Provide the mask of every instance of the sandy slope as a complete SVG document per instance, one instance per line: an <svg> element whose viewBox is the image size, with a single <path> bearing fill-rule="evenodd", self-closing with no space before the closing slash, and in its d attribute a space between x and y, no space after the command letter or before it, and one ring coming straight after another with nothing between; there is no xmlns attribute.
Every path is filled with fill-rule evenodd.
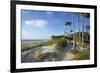
<svg viewBox="0 0 100 73"><path fill-rule="evenodd" d="M56 48L56 44L51 45L47 46L44 46L37 48L26 51L22 52L21 55L21 61L24 62L34 62L37 58L39 54L45 54L46 52L46 56L44 60L42 61L59 61L68 60L72 60L74 57L74 55L68 51L69 49L73 48L73 44L74 43L71 42L67 43L67 48L66 46L63 50L58 52L58 50ZM54 56L53 53L57 53L57 56Z"/></svg>

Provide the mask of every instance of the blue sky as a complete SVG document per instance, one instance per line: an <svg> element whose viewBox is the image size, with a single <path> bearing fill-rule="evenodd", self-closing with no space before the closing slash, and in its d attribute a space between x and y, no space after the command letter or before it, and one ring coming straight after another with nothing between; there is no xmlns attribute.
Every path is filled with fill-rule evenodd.
<svg viewBox="0 0 100 73"><path fill-rule="evenodd" d="M51 39L49 38L53 35L63 35L64 33L64 24L68 21L72 22L72 12L64 12L48 11L44 11L28 10L22 10L21 13L21 17L22 33L22 39ZM77 17L78 18L76 14L74 17L74 23L76 27L75 31L77 32L78 30L78 24L77 19L78 21ZM90 24L90 18L85 18L85 25L88 24ZM81 20L82 22L81 16L79 16L79 20L80 28L82 27ZM69 28L68 26L66 31L69 32L70 30L70 26ZM73 22L72 25L71 29L73 29Z"/></svg>

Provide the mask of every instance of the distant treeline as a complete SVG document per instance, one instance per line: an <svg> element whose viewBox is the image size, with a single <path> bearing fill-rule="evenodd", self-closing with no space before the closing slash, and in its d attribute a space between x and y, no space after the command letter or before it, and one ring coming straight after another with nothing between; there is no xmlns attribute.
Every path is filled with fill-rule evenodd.
<svg viewBox="0 0 100 73"><path fill-rule="evenodd" d="M82 38L79 39L78 36L79 38L79 32L74 33L76 34L67 35L69 36L65 35L55 35L51 36L52 39L56 39L65 38L69 40L73 40L73 35L75 35L76 39L77 40L81 40ZM88 32L84 32L84 42L89 43L90 41L90 34ZM80 36L82 37L82 32L80 32Z"/></svg>
<svg viewBox="0 0 100 73"><path fill-rule="evenodd" d="M54 35L50 38L55 39L65 38L69 40L73 40L73 37L71 36L59 35L56 36Z"/></svg>

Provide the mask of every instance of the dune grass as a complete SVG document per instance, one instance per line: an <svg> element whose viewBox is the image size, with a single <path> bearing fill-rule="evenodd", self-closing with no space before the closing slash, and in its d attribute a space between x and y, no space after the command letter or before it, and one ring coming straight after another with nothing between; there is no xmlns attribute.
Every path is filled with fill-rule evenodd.
<svg viewBox="0 0 100 73"><path fill-rule="evenodd" d="M77 60L85 60L90 59L90 50L88 49L86 49L82 51L77 54L74 59Z"/></svg>
<svg viewBox="0 0 100 73"><path fill-rule="evenodd" d="M75 55L79 53L79 51L75 49L72 49L68 51Z"/></svg>
<svg viewBox="0 0 100 73"><path fill-rule="evenodd" d="M53 52L55 53L41 53L37 56L36 61L37 62L41 62L48 58L49 60L50 57L57 58L57 53Z"/></svg>
<svg viewBox="0 0 100 73"><path fill-rule="evenodd" d="M46 45L51 45L60 41L60 39L52 39L48 41L47 41Z"/></svg>
<svg viewBox="0 0 100 73"><path fill-rule="evenodd" d="M57 43L56 48L59 52L60 51L64 50L64 49L67 45L68 42L66 38L61 38Z"/></svg>
<svg viewBox="0 0 100 73"><path fill-rule="evenodd" d="M21 51L26 51L32 49L39 47L41 47L45 45L45 43L40 43L42 44L34 45L28 45L30 46L26 45L28 46L23 46L21 49Z"/></svg>

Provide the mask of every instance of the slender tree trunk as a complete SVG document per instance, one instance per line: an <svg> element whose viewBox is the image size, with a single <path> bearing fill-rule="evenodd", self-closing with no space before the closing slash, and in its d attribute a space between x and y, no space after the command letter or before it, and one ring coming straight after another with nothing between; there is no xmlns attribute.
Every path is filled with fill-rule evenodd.
<svg viewBox="0 0 100 73"><path fill-rule="evenodd" d="M84 16L82 14L82 47L84 43Z"/></svg>
<svg viewBox="0 0 100 73"><path fill-rule="evenodd" d="M75 29L74 18L74 12L72 17L73 19L73 26L74 30L73 37L74 41L73 42L73 49L77 48L76 47L76 43L75 45L76 41L75 34Z"/></svg>
<svg viewBox="0 0 100 73"><path fill-rule="evenodd" d="M88 35L88 29L86 27L86 31ZM87 34L86 40L88 41L88 36Z"/></svg>
<svg viewBox="0 0 100 73"><path fill-rule="evenodd" d="M78 16L78 20L79 32L79 44L81 41L80 29L79 18L79 13Z"/></svg>

